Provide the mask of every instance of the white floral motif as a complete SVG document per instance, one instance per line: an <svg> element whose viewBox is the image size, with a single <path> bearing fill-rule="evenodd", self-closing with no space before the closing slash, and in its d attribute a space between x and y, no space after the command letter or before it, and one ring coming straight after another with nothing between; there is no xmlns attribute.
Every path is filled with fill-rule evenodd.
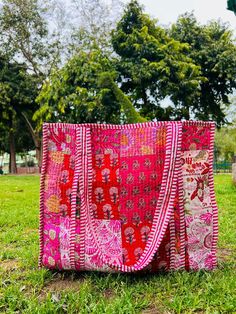
<svg viewBox="0 0 236 314"><path fill-rule="evenodd" d="M98 186L95 190L96 201L100 203L103 201L104 201L104 195L103 188L99 187Z"/></svg>
<svg viewBox="0 0 236 314"><path fill-rule="evenodd" d="M61 261L63 269L70 269L70 265L69 252L70 245L69 241L70 235L70 220L68 216L66 217L61 217L60 226L60 232L59 236L60 242L60 247Z"/></svg>
<svg viewBox="0 0 236 314"><path fill-rule="evenodd" d="M94 221L96 229L96 234L98 237L98 242L100 246L99 248L106 259L108 263L119 265L122 263L122 255L121 232L121 222L118 220L109 220L95 219ZM112 271L110 267L104 265L99 257L98 251L94 246L94 244L90 228L88 226L86 229L85 244L85 269L89 270L93 270Z"/></svg>
<svg viewBox="0 0 236 314"><path fill-rule="evenodd" d="M104 168L101 172L102 176L102 182L107 183L110 181L110 169L105 168L105 170Z"/></svg>
<svg viewBox="0 0 236 314"><path fill-rule="evenodd" d="M117 203L118 199L118 188L114 187L111 187L109 190L111 201L115 204Z"/></svg>

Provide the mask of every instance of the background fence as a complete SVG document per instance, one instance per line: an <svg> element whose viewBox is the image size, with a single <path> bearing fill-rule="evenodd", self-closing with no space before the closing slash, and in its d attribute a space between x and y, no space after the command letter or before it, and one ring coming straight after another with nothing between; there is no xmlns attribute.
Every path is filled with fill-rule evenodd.
<svg viewBox="0 0 236 314"><path fill-rule="evenodd" d="M214 162L214 173L231 173L232 171L232 162L224 161L216 161L218 162Z"/></svg>

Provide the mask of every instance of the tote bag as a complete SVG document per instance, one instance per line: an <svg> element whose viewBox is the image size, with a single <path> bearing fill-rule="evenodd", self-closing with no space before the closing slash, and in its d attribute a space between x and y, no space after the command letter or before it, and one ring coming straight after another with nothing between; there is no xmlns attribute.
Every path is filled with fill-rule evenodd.
<svg viewBox="0 0 236 314"><path fill-rule="evenodd" d="M40 192L40 225L39 229L40 239L39 267L45 267L50 269L95 270L114 272L125 272L171 270L187 269L185 270L213 269L217 266L216 249L218 230L217 207L215 199L213 180L214 123L208 122L182 121L184 122L152 122L122 125L100 124L81 124L45 123L43 127L43 155Z"/></svg>

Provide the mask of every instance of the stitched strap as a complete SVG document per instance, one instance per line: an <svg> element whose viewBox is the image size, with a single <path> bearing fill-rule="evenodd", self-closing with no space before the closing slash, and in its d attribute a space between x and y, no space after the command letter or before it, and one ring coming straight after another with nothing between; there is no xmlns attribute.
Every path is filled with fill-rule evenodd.
<svg viewBox="0 0 236 314"><path fill-rule="evenodd" d="M140 270L144 268L149 264L160 245L168 225L173 208L174 200L177 186L178 172L177 168L181 145L182 126L181 122L166 123L167 129L166 155L165 159L161 189L154 216L152 226L146 246L139 260L133 266L111 264L106 258L104 253L101 248L99 238L96 233L96 228L91 205L92 177L92 162L91 139L91 132L89 127L85 125L78 128L86 128L82 141L86 144L82 147L84 148L83 155L83 163L85 166L81 174L83 177L84 187L81 192L81 210L85 216L87 225L91 231L93 243L97 249L99 257L104 265L106 265L116 270L124 272L131 272Z"/></svg>

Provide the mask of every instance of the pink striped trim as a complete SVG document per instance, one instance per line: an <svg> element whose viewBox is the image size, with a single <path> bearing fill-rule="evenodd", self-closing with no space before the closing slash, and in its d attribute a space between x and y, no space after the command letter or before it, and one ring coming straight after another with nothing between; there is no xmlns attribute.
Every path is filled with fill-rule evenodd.
<svg viewBox="0 0 236 314"><path fill-rule="evenodd" d="M48 126L47 124L43 124L43 132L42 153L42 164L40 180L40 203L39 224L39 250L38 267L40 268L42 267L42 263L44 244L44 199L45 179L47 160L48 138Z"/></svg>
<svg viewBox="0 0 236 314"><path fill-rule="evenodd" d="M174 215L174 211L171 215L169 223L170 237L170 264L169 268L170 270L174 270L175 269L176 251L175 243L176 239L175 226Z"/></svg>
<svg viewBox="0 0 236 314"><path fill-rule="evenodd" d="M216 201L215 197L214 184L213 167L214 151L214 143L215 127L215 123L211 123L210 128L210 143L209 162L210 166L209 173L209 183L211 202L213 214L213 229L212 246L211 250L213 261L213 267L217 267L217 260L216 253L218 237L218 210Z"/></svg>
<svg viewBox="0 0 236 314"><path fill-rule="evenodd" d="M91 128L96 129L134 129L146 127L155 127L171 125L176 123L176 121L159 121L155 122L151 121L152 122L147 122L131 124L118 125L116 124L109 124L89 123L76 124L64 123L44 123L49 126L57 125L63 128L68 127L74 129L75 129L79 126ZM181 121L182 126L207 126L212 125L212 122L204 121L195 121L190 120L186 121Z"/></svg>
<svg viewBox="0 0 236 314"><path fill-rule="evenodd" d="M78 138L78 142L79 160L78 168L79 180L79 191L81 199L80 210L80 268L81 270L85 269L85 235L87 222L86 213L86 205L87 207L85 193L86 193L85 188L85 183L87 180L87 173L86 152L86 140L85 142L86 136L86 129L77 125L80 134Z"/></svg>
<svg viewBox="0 0 236 314"><path fill-rule="evenodd" d="M153 223L153 227L150 233L150 241L153 250L155 250L154 255L158 248L162 240L169 222L170 216L173 210L173 206L176 190L177 181L177 177L174 172L175 168L175 162L178 150L178 145L177 145L179 129L182 126L178 123L171 125L171 128L167 128L167 145L166 158L164 167L163 176L164 182L162 182L163 187L161 189L160 195L157 204L157 208L160 208L159 213L159 218L154 216ZM148 249L148 242L144 252ZM151 242L152 236L154 240L152 244ZM141 261L141 257L138 262L139 264ZM158 239L160 233L160 237L158 241ZM154 228L156 224L156 229ZM145 267L148 263L147 261Z"/></svg>
<svg viewBox="0 0 236 314"><path fill-rule="evenodd" d="M170 270L172 270L176 269L176 253L177 255L176 248L176 234L175 229L174 210L173 213L171 215L169 224L170 230ZM176 158L176 170L178 174L178 188L180 185L180 175L182 175L181 162L181 156L182 136L182 127L179 131L178 141L177 145L178 151ZM180 193L180 189L178 189L179 194ZM181 195L179 198L181 199Z"/></svg>
<svg viewBox="0 0 236 314"><path fill-rule="evenodd" d="M75 151L75 162L74 175L72 187L71 206L70 228L70 254L69 252L70 260L70 265L71 269L75 269L75 241L76 221L76 202L77 198L78 182L81 161L80 154L81 150L79 149L80 147L80 136L79 131L80 131L77 127L76 130L76 140L75 147L77 148Z"/></svg>
<svg viewBox="0 0 236 314"><path fill-rule="evenodd" d="M177 171L175 174L175 156L180 153L181 142L178 139L179 130L181 127L181 122L176 122L174 123L167 123L167 139L166 156L164 168L162 185L160 195L158 200L157 209L153 221L153 225L150 233L148 242L142 255L138 262L134 266L118 265L113 265L108 263L105 259L101 251L99 249L99 256L105 265L124 272L128 272L140 270L148 265L158 248L162 240L169 222L170 215L173 211L173 205L176 191L177 177ZM92 208L90 202L87 214L87 221L91 229L93 237L94 245L100 247L96 234L96 227L92 218ZM88 157L88 167L92 172L92 166L91 162L92 158L91 153L91 143L87 135L87 140L88 149L87 153ZM88 202L91 200L91 184L88 186L89 192ZM89 180L91 183L91 176Z"/></svg>
<svg viewBox="0 0 236 314"><path fill-rule="evenodd" d="M86 176L85 185L86 189L84 193L85 203L84 201L85 207L84 206L85 215L85 221L88 231L91 230L91 225L89 222L89 216L90 214L91 213L93 216L92 205L91 207L92 201L92 187L93 175L92 160L92 156L91 151L92 153L91 140L91 132L90 128L86 127L87 128L83 128L85 132L85 135L83 139L83 143L85 144L84 149L84 154L85 158L84 163L86 165L86 169L84 169L84 175ZM94 245L95 246L97 255L100 255L100 251L98 247ZM89 213L89 207L91 211L91 212ZM95 228L96 230L96 225Z"/></svg>
<svg viewBox="0 0 236 314"><path fill-rule="evenodd" d="M185 230L186 232L185 219L184 201L183 184L183 173L181 159L180 157L178 160L177 166L178 168L178 193L179 201L180 221L180 263L179 268L185 268Z"/></svg>

